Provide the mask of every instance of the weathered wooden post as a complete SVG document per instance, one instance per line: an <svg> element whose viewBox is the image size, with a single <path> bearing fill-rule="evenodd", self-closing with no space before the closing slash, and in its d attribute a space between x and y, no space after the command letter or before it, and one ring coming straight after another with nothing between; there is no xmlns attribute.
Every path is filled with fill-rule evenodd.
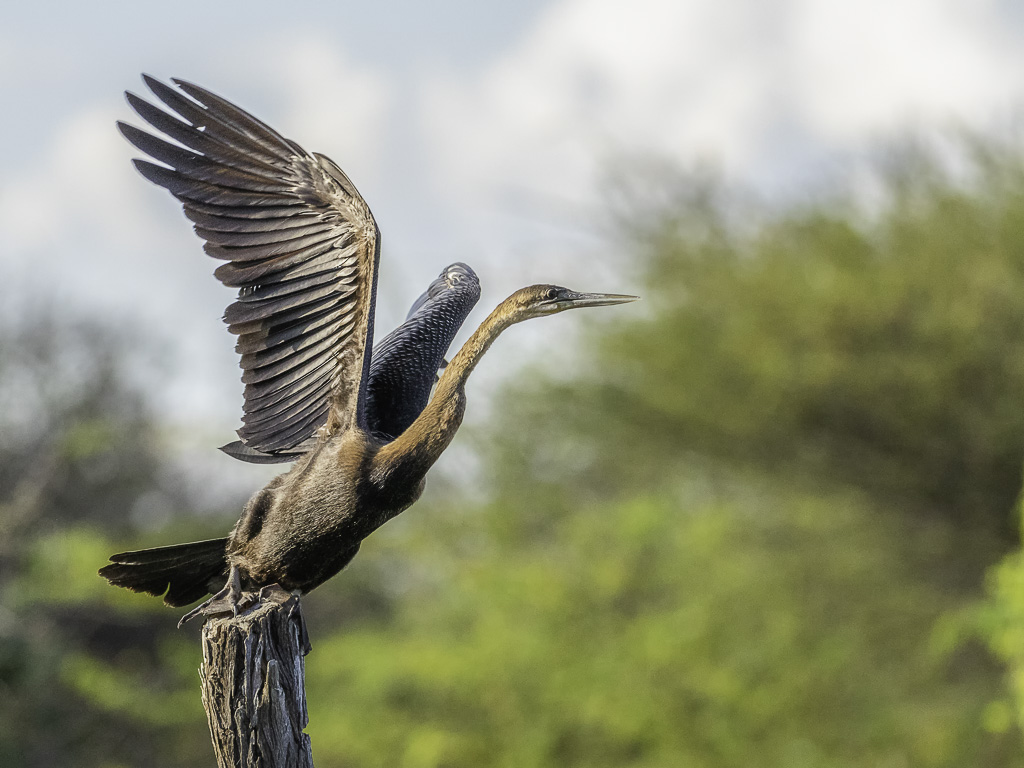
<svg viewBox="0 0 1024 768"><path fill-rule="evenodd" d="M200 668L203 701L219 768L313 768L310 739L303 731L308 722L304 685L304 657L309 649L299 603L295 597L293 603L263 602L237 617L209 618L202 631L203 661Z"/></svg>

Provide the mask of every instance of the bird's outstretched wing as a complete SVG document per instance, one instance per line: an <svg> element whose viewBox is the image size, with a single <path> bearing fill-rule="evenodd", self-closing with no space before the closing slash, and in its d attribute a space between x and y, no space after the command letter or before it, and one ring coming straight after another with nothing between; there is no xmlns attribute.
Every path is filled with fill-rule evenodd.
<svg viewBox="0 0 1024 768"><path fill-rule="evenodd" d="M145 84L171 112L165 111L129 92L125 96L141 118L182 147L123 123L117 123L126 139L162 165L135 159L135 165L147 179L169 190L182 204L210 256L226 261L214 273L225 285L238 288L238 299L227 308L224 318L237 340L245 386L243 426L238 430L241 452L261 456L278 454L289 457L323 425L339 431L355 423L365 427L365 386L370 353L380 235L369 209L348 177L327 157L309 153L245 111L198 86L174 79L177 89L144 75Z"/></svg>
<svg viewBox="0 0 1024 768"><path fill-rule="evenodd" d="M427 404L437 372L454 337L479 298L480 290L478 278L471 268L460 262L447 267L413 305L405 322L389 334L375 347L367 384L367 423L370 430L386 439L394 439L409 427Z"/></svg>

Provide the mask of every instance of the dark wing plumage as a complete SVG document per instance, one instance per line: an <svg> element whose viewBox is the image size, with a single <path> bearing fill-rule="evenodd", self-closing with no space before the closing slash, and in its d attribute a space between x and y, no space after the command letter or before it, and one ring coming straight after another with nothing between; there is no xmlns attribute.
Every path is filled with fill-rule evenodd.
<svg viewBox="0 0 1024 768"><path fill-rule="evenodd" d="M174 79L177 89L144 75L147 86L175 115L127 92L128 103L148 123L182 147L123 123L117 125L130 142L162 165L135 159L136 168L148 179L170 191L182 204L210 256L226 261L214 273L225 285L238 288L238 299L227 308L224 318L237 340L245 386L240 452L260 456L279 454L292 459L322 425L334 430L365 423L365 383L371 351L379 234L371 212L348 177L326 156L311 154L238 107L195 85Z"/></svg>
<svg viewBox="0 0 1024 768"><path fill-rule="evenodd" d="M367 384L367 427L379 436L389 440L396 438L416 419L426 405L438 370L454 337L479 298L481 289L476 274L466 264L456 263L447 267L413 305L405 322L389 334L375 347Z"/></svg>

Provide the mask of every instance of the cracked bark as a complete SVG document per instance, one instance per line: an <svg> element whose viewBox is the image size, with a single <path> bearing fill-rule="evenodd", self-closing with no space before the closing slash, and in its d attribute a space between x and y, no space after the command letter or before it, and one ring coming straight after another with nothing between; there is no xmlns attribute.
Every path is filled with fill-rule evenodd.
<svg viewBox="0 0 1024 768"><path fill-rule="evenodd" d="M219 768L313 768L310 739L303 731L308 722L304 685L304 657L309 649L305 647L300 605L293 609L276 602L265 602L239 616L207 619L202 632L203 660L200 670L203 703L206 710L214 749Z"/></svg>

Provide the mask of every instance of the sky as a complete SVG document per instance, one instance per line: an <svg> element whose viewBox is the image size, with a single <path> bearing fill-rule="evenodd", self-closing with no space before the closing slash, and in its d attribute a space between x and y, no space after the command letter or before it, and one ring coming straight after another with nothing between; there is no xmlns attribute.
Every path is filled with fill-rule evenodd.
<svg viewBox="0 0 1024 768"><path fill-rule="evenodd" d="M553 282L584 290L634 292L626 273L607 267L608 243L598 226L608 166L620 158L656 157L686 168L710 162L729 178L780 199L797 196L820 180L848 174L882 138L925 126L995 130L1018 119L1024 95L1024 5L1008 0L575 0L392 2L178 2L168 5L97 0L87 3L12 3L0 12L0 137L0 293L7 307L42 301L108 317L148 332L178 372L161 396L182 422L204 422L227 440L240 412L240 384L231 340L218 319L232 296L210 276L214 267L172 198L140 177L128 162L137 154L114 129L116 119L134 121L122 91L146 94L138 73L192 80L244 107L308 149L328 155L347 171L374 211L384 239L377 316L384 333L402 318L410 302L447 263L465 260L479 272L484 292L472 325L508 293L526 283ZM553 327L520 337L520 353L559 351L567 343ZM504 373L481 365L483 391Z"/></svg>

